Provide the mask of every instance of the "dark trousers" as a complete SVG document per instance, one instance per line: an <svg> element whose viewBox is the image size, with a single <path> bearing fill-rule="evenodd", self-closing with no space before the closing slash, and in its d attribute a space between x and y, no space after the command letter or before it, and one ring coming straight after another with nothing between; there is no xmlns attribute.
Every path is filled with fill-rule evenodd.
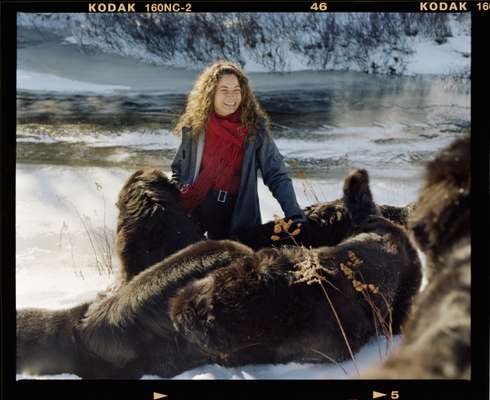
<svg viewBox="0 0 490 400"><path fill-rule="evenodd" d="M232 215L236 201L236 195L232 195L226 192L215 190L211 190L203 201L193 210L192 215L199 223L204 232L207 232L208 239L220 240L229 238L229 233Z"/></svg>

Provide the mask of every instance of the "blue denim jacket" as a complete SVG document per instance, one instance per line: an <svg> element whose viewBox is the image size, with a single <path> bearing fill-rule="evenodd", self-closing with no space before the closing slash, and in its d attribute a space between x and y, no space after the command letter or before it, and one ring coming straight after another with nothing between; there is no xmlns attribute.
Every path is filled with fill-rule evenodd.
<svg viewBox="0 0 490 400"><path fill-rule="evenodd" d="M230 237L236 239L241 230L251 228L262 223L259 203L257 183L257 171L260 169L264 183L269 188L281 207L286 218L296 216L304 220L304 214L297 202L292 183L288 175L288 169L285 164L284 160L272 138L266 134L264 127L259 126L255 140L251 143L245 138L243 161L241 175L240 187L230 227ZM201 164L205 134L193 138L191 128L183 128L182 133L182 140L171 166L173 179L180 187L192 184L197 177Z"/></svg>

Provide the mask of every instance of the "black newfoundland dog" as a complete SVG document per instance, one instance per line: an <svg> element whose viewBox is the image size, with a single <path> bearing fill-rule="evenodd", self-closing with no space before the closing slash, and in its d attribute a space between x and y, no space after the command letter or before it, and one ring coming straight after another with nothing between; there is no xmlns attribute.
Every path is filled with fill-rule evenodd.
<svg viewBox="0 0 490 400"><path fill-rule="evenodd" d="M169 185L160 172L148 170L133 175L121 193L119 204L121 214L118 225L118 245L124 271L123 284L92 302L67 310L55 311L29 309L19 310L17 316L17 371L36 374L73 373L85 378L137 378L146 373L169 377L196 366L213 363L229 366L251 363L320 362L345 360L377 333L398 331L420 286L421 268L416 252L403 227L384 218L372 199L366 170L356 170L347 177L344 184L344 207L352 225L347 236L336 245L311 248L300 246L267 248L257 251L241 243L230 241L204 241L187 216L175 207L176 193L164 188L157 208L152 194L140 204L138 199L148 186L147 176L162 180L163 188ZM135 207L131 206L133 188L139 189ZM139 246L133 247L133 241L143 244L144 252ZM167 219L166 214L175 215L175 220ZM175 236L176 229L184 234Z"/></svg>
<svg viewBox="0 0 490 400"><path fill-rule="evenodd" d="M120 261L120 276L123 284L140 272L188 245L204 240L203 232L198 223L182 210L178 205L178 189L169 181L164 173L158 169L149 168L136 171L126 182L119 194L117 205L119 212L116 241L116 246ZM305 208L307 235L293 236L285 232L280 233L280 240L275 241L271 238L275 235L274 229L278 222L272 221L241 233L240 242L256 250L268 247L302 244L307 247L334 246L355 233L359 221L353 221L352 213L361 217L368 215L380 215L399 225L406 226L408 217L413 211L413 204L403 207L375 204L372 199L366 175L365 180L366 187L356 187L357 183L351 178L344 187L350 192L342 198L329 202L316 204Z"/></svg>
<svg viewBox="0 0 490 400"><path fill-rule="evenodd" d="M453 142L450 146L439 153L427 166L425 187L417 203L416 210L409 224L418 243L427 256L428 286L417 296L414 308L404 326L404 336L399 349L380 366L372 369L363 378L381 379L471 379L471 265L470 194L471 188L470 169L471 159L469 135Z"/></svg>

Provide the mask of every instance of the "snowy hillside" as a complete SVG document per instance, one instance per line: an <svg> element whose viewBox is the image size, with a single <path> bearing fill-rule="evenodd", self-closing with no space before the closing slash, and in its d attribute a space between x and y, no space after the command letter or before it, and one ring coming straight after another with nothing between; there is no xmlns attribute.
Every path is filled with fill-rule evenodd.
<svg viewBox="0 0 490 400"><path fill-rule="evenodd" d="M139 14L130 18L126 15L82 14L33 14L19 13L18 20L20 45L26 41L26 35L33 31L38 35L55 36L67 43L76 44L81 51L111 53L137 58L151 64L198 69L215 59L227 59L239 63L249 71L346 70L385 74L448 74L468 77L470 68L470 39L471 23L469 14L407 14L385 13L315 14L291 13L275 14L244 13L184 15Z"/></svg>

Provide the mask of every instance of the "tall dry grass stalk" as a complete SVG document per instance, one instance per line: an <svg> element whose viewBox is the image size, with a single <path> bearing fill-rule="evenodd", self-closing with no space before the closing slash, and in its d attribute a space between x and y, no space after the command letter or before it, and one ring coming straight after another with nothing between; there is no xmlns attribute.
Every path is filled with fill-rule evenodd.
<svg viewBox="0 0 490 400"><path fill-rule="evenodd" d="M301 179L301 183L303 187L303 192L310 202L315 203L320 203L323 198L323 202L327 200L324 192L320 190L321 193L318 193L318 189L312 182L312 181L307 178L305 173L303 169L299 169L295 172L295 176L300 179ZM295 159L291 159L289 162L292 166L297 168L299 164L299 160Z"/></svg>
<svg viewBox="0 0 490 400"><path fill-rule="evenodd" d="M305 283L310 284L315 283L319 284L324 294L335 317L338 326L343 337L357 373L359 374L359 372L354 355L345 331L341 321L330 297L323 284L325 281L338 291L338 289L320 273L323 271L329 273L329 272L326 268L322 266L316 253L307 250L304 246L300 246L304 249L304 259L297 264L296 278L295 283ZM278 234L282 233L289 234L296 246L298 246L298 244L295 238L301 232L301 224L297 224L297 228L292 232L290 234L289 230L292 224L292 220L285 221L284 219L275 220L274 233ZM279 236L275 235L271 236L271 240L278 240Z"/></svg>
<svg viewBox="0 0 490 400"><path fill-rule="evenodd" d="M82 215L75 204L65 198L64 201L69 204L76 214L82 226L89 243L95 262L95 267L99 274L103 274L110 275L113 271L113 265L112 258L113 248L115 241L115 234L107 227L106 218L106 202L105 197L102 191L102 187L99 183L95 182L97 192L101 190L103 216L102 217L102 227L95 228L90 217L86 215ZM63 221L63 225L60 234L60 246L63 233L66 233L70 247L70 251L72 259L72 265L79 275L83 278L83 273L81 268L77 266L74 254L74 248L67 222Z"/></svg>
<svg viewBox="0 0 490 400"><path fill-rule="evenodd" d="M73 270L74 274L80 277L80 278L84 280L85 278L82 269L77 266L77 263L75 259L74 252L74 248L71 236L68 225L64 220L60 231L59 242L58 246L61 250L62 245L63 235L66 231L66 235L69 245L70 253L71 257Z"/></svg>
<svg viewBox="0 0 490 400"><path fill-rule="evenodd" d="M380 334L387 338L387 348L384 354L388 353L393 343L392 318L392 311L386 298L376 285L366 282L362 273L359 267L364 263L354 252L350 251L348 253L348 260L344 263L340 263L340 269L344 274L352 283L353 288L358 292L360 292L372 311L374 325L380 358L381 360L383 356L378 338ZM376 305L372 297L373 295L380 296L385 305L388 312L387 318L383 316L382 312Z"/></svg>

